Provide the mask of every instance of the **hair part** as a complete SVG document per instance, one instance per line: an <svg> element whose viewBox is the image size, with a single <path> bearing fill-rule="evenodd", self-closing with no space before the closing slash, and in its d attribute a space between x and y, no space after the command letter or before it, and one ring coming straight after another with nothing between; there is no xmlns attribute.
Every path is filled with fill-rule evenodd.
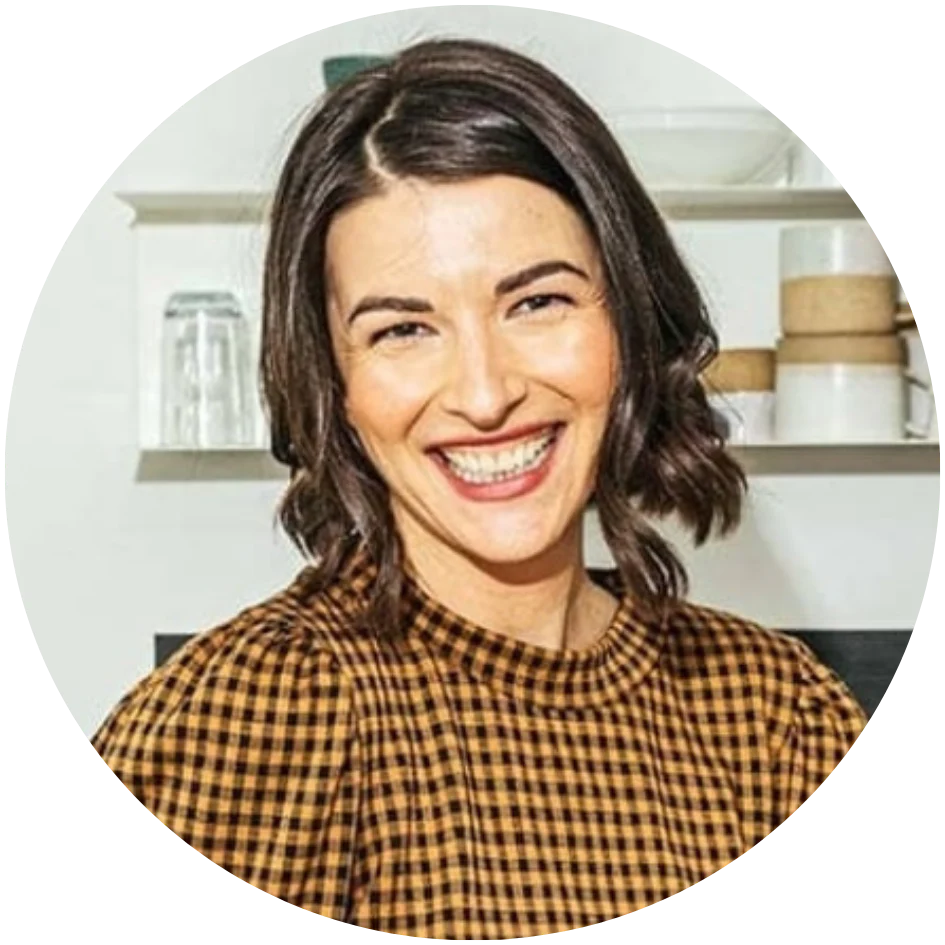
<svg viewBox="0 0 945 945"><path fill-rule="evenodd" d="M675 247L664 223L603 121L575 92L546 68L517 53L482 41L438 40L413 45L388 62L363 71L323 97L304 123L285 162L273 200L264 269L261 380L274 458L290 467L290 479L277 513L286 532L313 564L313 590L336 579L353 553L363 547L379 568L364 621L379 634L398 628L404 554L391 512L388 488L362 450L345 417L343 381L333 355L326 308L326 234L335 214L382 191L393 181L410 178L443 183L501 174L524 178L557 192L582 217L598 247L618 343L619 377L601 447L593 497L604 535L625 586L644 613L659 620L688 589L687 574L677 555L649 520L675 515L701 545L712 533L726 534L738 524L746 482L742 469L727 453L699 377L718 350L718 340L697 287Z"/></svg>

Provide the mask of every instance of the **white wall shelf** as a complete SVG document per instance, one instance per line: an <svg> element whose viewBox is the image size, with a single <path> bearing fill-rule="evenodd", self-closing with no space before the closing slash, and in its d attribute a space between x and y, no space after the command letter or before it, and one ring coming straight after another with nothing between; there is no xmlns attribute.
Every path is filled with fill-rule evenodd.
<svg viewBox="0 0 945 945"><path fill-rule="evenodd" d="M158 224L226 224L231 223L258 224L263 221L272 195L265 191L215 191L208 190L197 192L157 191L139 192L119 192L115 195L135 211L134 223L139 225Z"/></svg>
<svg viewBox="0 0 945 945"><path fill-rule="evenodd" d="M690 188L651 188L650 192L660 209L671 220L804 220L857 218L863 214L844 190L837 188L801 188L786 186L744 186ZM118 197L136 212L135 222L141 224L190 224L263 223L272 195L265 191L212 191L190 192L151 191L117 193Z"/></svg>
<svg viewBox="0 0 945 945"><path fill-rule="evenodd" d="M803 188L786 186L772 187L746 185L741 186L676 189L658 189L651 191L655 201L661 210L669 219L733 221L744 220L828 220L857 218L863 215L846 190L838 188Z"/></svg>
<svg viewBox="0 0 945 945"><path fill-rule="evenodd" d="M938 474L940 467L939 442L906 439L886 442L858 443L811 443L773 442L731 446L731 451L749 475L799 475L804 476L858 474Z"/></svg>
<svg viewBox="0 0 945 945"><path fill-rule="evenodd" d="M730 447L732 452L749 475L813 475L938 474L940 466L939 446L938 442L903 440L878 443L794 443L774 442ZM141 450L137 478L141 481L175 480L282 479L287 478L287 469L273 459L266 448L236 446L231 448L197 450L172 447L149 448Z"/></svg>
<svg viewBox="0 0 945 945"><path fill-rule="evenodd" d="M730 449L737 454L761 454L804 451L826 454L831 453L848 453L856 451L867 451L912 453L939 452L939 441L916 439L901 439L901 440L851 442L772 441L743 444L731 444ZM206 449L171 446L161 446L144 449L145 453L166 454L240 453L266 451L266 447L259 445L237 445Z"/></svg>

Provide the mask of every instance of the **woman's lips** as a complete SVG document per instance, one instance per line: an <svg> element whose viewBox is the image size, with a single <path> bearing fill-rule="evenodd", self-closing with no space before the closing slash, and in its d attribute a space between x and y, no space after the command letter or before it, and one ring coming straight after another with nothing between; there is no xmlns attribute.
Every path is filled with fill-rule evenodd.
<svg viewBox="0 0 945 945"><path fill-rule="evenodd" d="M467 452L474 453L485 452L498 453L504 450L511 450L533 440L538 440L550 432L556 440L565 426L565 422L560 420L541 427L537 427L530 432L513 440L503 440L497 443L470 444L465 446L450 446L445 448L438 446L430 447L426 452L435 454L445 460L447 450L452 453L460 453Z"/></svg>
<svg viewBox="0 0 945 945"><path fill-rule="evenodd" d="M561 423L551 427L553 434L544 458L538 467L519 474L508 479L501 479L494 482L473 483L456 474L447 459L440 450L432 450L433 458L454 490L464 498L479 502L487 502L518 498L535 490L547 477L556 458L562 432L567 424Z"/></svg>

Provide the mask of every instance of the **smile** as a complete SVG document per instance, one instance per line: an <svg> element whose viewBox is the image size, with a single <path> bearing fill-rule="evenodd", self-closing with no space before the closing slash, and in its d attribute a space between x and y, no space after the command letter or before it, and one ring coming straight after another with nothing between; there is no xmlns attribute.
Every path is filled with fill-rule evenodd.
<svg viewBox="0 0 945 945"><path fill-rule="evenodd" d="M551 466L551 460L563 429L564 424L556 424L512 447L451 450L435 450L434 456L453 488L465 498L483 500L512 498L530 492L544 480Z"/></svg>
<svg viewBox="0 0 945 945"><path fill-rule="evenodd" d="M538 468L549 452L556 435L555 428L549 428L539 435L509 448L496 449L482 448L458 450L440 450L453 473L467 482L479 484L506 480Z"/></svg>

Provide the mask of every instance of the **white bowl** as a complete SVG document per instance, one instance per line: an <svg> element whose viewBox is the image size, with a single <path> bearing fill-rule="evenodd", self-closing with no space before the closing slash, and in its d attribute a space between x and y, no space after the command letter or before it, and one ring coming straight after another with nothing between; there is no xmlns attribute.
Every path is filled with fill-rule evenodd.
<svg viewBox="0 0 945 945"><path fill-rule="evenodd" d="M713 186L774 183L783 180L788 170L792 143L795 139L791 131L771 114L760 108L726 109L706 108L702 109L633 109L614 113L611 123L615 135L627 154L632 166L646 185L669 187Z"/></svg>

